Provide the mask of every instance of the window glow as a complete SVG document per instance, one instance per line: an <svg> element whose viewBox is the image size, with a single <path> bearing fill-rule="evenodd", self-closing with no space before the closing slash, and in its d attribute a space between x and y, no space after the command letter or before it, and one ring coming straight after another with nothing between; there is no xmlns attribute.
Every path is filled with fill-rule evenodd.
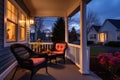
<svg viewBox="0 0 120 80"><path fill-rule="evenodd" d="M20 40L23 41L26 39L26 34L25 36L26 31L25 27L26 29L26 19L25 15L21 12L19 23L20 23Z"/></svg>
<svg viewBox="0 0 120 80"><path fill-rule="evenodd" d="M99 41L101 42L105 42L107 38L107 34L105 33L100 33L99 36Z"/></svg>
<svg viewBox="0 0 120 80"><path fill-rule="evenodd" d="M6 40L9 41L16 41L17 37L16 32L17 27L16 29L17 25L17 21L18 17L17 19L18 13L17 8L9 1L7 1L7 10L6 8L7 12L6 10L7 14L7 19L6 32Z"/></svg>

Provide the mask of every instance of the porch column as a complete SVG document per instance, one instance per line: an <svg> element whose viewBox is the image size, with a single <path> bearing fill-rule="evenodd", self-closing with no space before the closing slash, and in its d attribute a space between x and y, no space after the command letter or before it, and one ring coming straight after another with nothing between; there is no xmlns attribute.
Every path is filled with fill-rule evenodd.
<svg viewBox="0 0 120 80"><path fill-rule="evenodd" d="M84 0L81 0L80 5L80 70L78 70L82 73L80 74L89 74L89 60L88 57L89 59L89 54L87 50L87 46L86 35L86 5Z"/></svg>
<svg viewBox="0 0 120 80"><path fill-rule="evenodd" d="M65 19L65 40L68 44L68 17L63 18Z"/></svg>

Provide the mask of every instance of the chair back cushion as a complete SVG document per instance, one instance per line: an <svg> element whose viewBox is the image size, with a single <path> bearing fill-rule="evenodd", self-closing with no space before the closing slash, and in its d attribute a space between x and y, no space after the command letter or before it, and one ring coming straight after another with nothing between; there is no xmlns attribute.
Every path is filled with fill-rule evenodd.
<svg viewBox="0 0 120 80"><path fill-rule="evenodd" d="M55 47L56 51L63 52L64 52L64 51L66 48L66 43L56 43Z"/></svg>

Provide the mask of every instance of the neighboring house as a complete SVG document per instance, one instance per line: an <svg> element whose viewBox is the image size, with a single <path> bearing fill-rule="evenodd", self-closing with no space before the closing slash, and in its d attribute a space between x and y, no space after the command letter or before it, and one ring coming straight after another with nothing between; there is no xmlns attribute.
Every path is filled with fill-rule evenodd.
<svg viewBox="0 0 120 80"><path fill-rule="evenodd" d="M92 26L89 32L87 38L88 36L88 41L93 41L95 43L99 42L98 41L98 34L101 27L101 26L92 25Z"/></svg>
<svg viewBox="0 0 120 80"><path fill-rule="evenodd" d="M105 21L102 28L100 30L98 36L99 34L98 42L107 43L105 42L114 41L120 41L120 20L112 19L109 19L105 20Z"/></svg>

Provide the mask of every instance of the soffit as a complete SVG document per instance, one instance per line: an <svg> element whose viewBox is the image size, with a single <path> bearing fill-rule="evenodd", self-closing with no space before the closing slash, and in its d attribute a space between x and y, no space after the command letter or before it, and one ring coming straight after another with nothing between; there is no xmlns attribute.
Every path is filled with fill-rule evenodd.
<svg viewBox="0 0 120 80"><path fill-rule="evenodd" d="M64 16L65 16L66 13L68 9L72 6L77 2L79 3L81 0L23 0L26 6L29 10L30 11L30 15L35 16L61 16L59 17Z"/></svg>

